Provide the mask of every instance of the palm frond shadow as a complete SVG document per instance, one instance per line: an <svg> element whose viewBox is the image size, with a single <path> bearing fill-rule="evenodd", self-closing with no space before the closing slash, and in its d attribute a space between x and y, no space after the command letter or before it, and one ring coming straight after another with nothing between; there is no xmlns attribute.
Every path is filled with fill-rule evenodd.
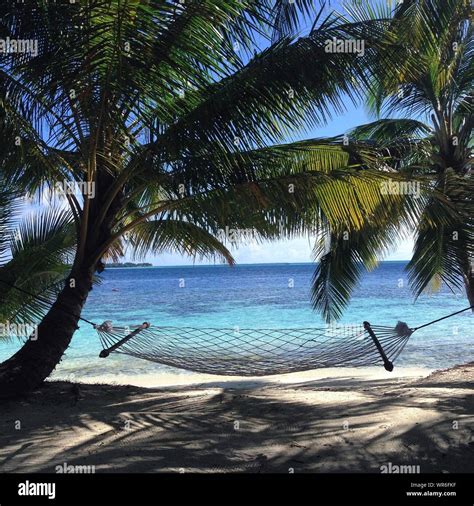
<svg viewBox="0 0 474 506"><path fill-rule="evenodd" d="M0 437L0 470L10 472L31 471L54 472L57 465L95 465L97 472L190 472L288 472L291 467L297 472L380 472L380 466L390 462L401 465L420 465L421 472L464 472L474 464L471 446L472 432L468 423L474 408L474 396L453 396L449 389L438 390L444 385L393 384L385 380L365 381L351 377L285 386L285 390L298 389L308 395L305 402L289 400L269 385L246 389L218 388L212 383L189 388L143 389L132 387L88 385L75 386L60 382L48 384L41 393L24 401L33 409L39 402L47 407L44 412L39 411L35 422L27 425L20 431L4 430ZM16 419L19 402L4 405L4 428ZM402 408L413 415L409 421L396 414ZM329 399L311 397L329 390ZM350 389L354 401L344 404ZM453 420L459 421L459 429L453 430Z"/></svg>

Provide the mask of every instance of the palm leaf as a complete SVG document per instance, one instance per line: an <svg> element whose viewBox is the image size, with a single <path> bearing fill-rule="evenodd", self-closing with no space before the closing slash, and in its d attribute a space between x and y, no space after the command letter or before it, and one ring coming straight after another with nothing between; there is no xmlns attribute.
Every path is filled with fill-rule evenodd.
<svg viewBox="0 0 474 506"><path fill-rule="evenodd" d="M0 279L8 284L2 283L0 302L0 313L3 319L15 322L38 322L49 307L54 301L70 270L69 263L75 250L76 240L70 212L53 209L47 209L40 212L36 212L24 218L9 236L9 248L11 259L0 268ZM34 296L29 296L15 289L11 285L18 287ZM41 300L34 297L40 296Z"/></svg>
<svg viewBox="0 0 474 506"><path fill-rule="evenodd" d="M148 254L159 254L165 252L173 252L199 259L220 259L231 265L235 263L231 253L224 245L221 238L217 237L205 229L192 223L181 220L164 219L144 222L138 225L130 232L129 241L136 258L143 258Z"/></svg>

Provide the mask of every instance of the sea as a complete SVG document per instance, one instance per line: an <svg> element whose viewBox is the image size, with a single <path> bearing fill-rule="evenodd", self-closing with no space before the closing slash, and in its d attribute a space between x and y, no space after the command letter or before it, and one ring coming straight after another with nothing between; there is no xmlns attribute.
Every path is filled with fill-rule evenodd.
<svg viewBox="0 0 474 506"><path fill-rule="evenodd" d="M83 313L86 319L99 323L110 319L116 326L135 325L147 321L157 326L269 329L324 327L326 323L311 306L311 283L315 268L314 264L264 264L228 266L224 265L135 268L111 268L102 273L100 283L91 292ZM367 320L374 325L395 326L398 321L406 322L409 327L416 327L462 309L469 305L464 292L454 293L444 286L435 294L424 294L415 300L408 283L404 262L387 261L371 272L364 275L338 325L356 326ZM469 310L458 315L429 326L414 333L396 363L396 367L421 367L431 369L439 369L473 361L474 316ZM114 353L106 359L99 358L101 347L96 331L86 323L81 322L69 348L53 375L55 379L85 380L102 376L108 379L121 376L152 375L156 377L168 373L193 374L188 371L173 370L159 364ZM0 361L8 358L22 345L18 340L0 340Z"/></svg>

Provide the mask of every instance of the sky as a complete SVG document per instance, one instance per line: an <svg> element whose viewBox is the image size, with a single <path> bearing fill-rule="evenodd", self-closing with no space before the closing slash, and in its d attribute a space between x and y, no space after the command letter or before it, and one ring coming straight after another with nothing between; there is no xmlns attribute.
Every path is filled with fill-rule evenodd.
<svg viewBox="0 0 474 506"><path fill-rule="evenodd" d="M251 244L243 246L236 250L231 250L235 259L238 264L284 263L304 263L313 261L311 256L312 246L308 238L300 238L292 240L258 244ZM190 265L194 264L198 265L215 263L211 261L195 262L191 259L175 254L170 253L157 256L150 256L143 260L157 266L167 266ZM413 244L412 241L406 241L383 260L409 260Z"/></svg>

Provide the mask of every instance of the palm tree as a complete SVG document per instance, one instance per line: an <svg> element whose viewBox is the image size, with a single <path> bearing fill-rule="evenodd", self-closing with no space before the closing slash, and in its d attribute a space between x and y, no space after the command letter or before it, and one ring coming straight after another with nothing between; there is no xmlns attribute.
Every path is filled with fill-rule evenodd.
<svg viewBox="0 0 474 506"><path fill-rule="evenodd" d="M377 259L402 237L414 231L416 239L412 258L407 267L410 283L417 298L423 291L437 289L443 281L454 291L465 288L470 305L474 307L474 219L472 165L473 94L474 74L474 31L470 21L471 7L469 0L406 0L395 9L388 30L398 43L402 64L379 66L368 96L368 105L379 116L383 113L387 116L357 128L347 135L353 140L367 142L385 156L386 170L405 176L407 182L417 183L444 196L447 205L441 207L439 198L428 198L421 207L422 213L413 223L399 216L396 207L387 221L376 216L344 241L340 233L332 233L329 249L323 250L319 243L316 251L323 255L314 280L313 293L314 305L330 319L340 315L362 273L376 265ZM416 198L415 194L406 194L406 201Z"/></svg>

